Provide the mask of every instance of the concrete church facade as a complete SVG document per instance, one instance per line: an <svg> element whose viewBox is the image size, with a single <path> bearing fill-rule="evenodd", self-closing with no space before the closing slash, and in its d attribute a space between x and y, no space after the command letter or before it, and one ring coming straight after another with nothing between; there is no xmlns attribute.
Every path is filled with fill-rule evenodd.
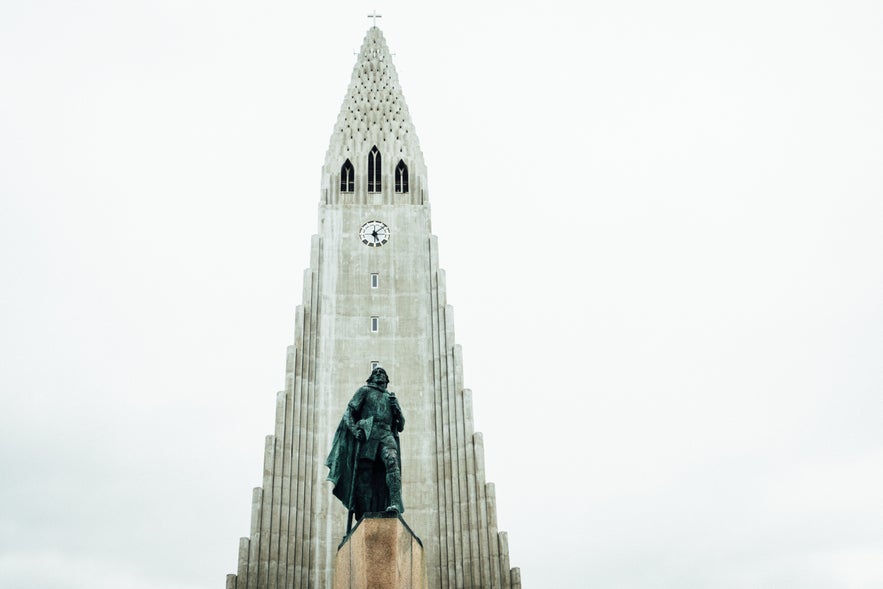
<svg viewBox="0 0 883 589"><path fill-rule="evenodd" d="M318 235L312 235L310 267L304 272L302 304L297 307L295 341L288 351L285 390L277 394L275 432L266 438L262 486L254 489L250 535L240 539L237 572L227 576L227 589L251 589L331 586L333 560L346 526L346 510L332 495L324 460L344 407L375 365L385 367L407 420L402 442L404 518L423 542L430 588L520 588L520 569L510 568L506 533L498 531L493 484L485 482L483 440L473 429L471 391L463 387L462 354L454 339L452 308L446 303L444 271L438 267L438 240L431 234L426 171L420 147L383 34L376 26L367 31L323 164Z"/></svg>

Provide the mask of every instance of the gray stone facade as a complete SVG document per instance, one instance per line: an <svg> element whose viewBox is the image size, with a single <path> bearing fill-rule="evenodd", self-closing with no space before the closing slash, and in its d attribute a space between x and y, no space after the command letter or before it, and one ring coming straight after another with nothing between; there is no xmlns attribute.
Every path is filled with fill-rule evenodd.
<svg viewBox="0 0 883 589"><path fill-rule="evenodd" d="M426 173L422 154L383 35L375 26L366 35L328 149L322 175L318 235L313 235L310 266L304 273L303 303L297 307L295 341L288 351L285 390L277 394L275 432L266 438L263 484L253 492L251 533L240 541L237 573L227 577L227 589L330 587L335 553L345 530L346 511L332 495L323 462L345 405L370 373L373 361L386 368L408 423L402 435L403 493L407 522L424 543L429 587L520 588L519 569L510 569L506 533L498 531L493 484L485 482L482 434L474 432L470 391L463 386L461 347L455 345L452 308L446 302L444 272L438 266L438 244L431 232ZM359 235L363 223L377 220L391 228L387 243L368 248ZM369 179L369 159L378 164L379 175ZM353 171L351 185L344 165L348 159ZM407 166L407 184L403 180L400 162Z"/></svg>

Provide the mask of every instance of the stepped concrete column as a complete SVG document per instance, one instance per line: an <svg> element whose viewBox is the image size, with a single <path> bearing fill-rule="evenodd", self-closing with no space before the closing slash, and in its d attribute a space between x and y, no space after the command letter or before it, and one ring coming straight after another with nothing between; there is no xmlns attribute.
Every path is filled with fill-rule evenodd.
<svg viewBox="0 0 883 589"><path fill-rule="evenodd" d="M427 589L426 569L421 541L411 530L399 515L392 513L369 513L364 516L338 549L334 564L333 589Z"/></svg>

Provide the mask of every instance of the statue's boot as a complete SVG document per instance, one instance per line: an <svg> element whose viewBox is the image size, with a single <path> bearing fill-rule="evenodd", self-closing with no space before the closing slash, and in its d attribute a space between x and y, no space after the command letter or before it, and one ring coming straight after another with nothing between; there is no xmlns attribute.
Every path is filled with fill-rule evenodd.
<svg viewBox="0 0 883 589"><path fill-rule="evenodd" d="M402 513L403 511L401 496L401 478L400 471L397 469L386 473L386 481L389 492L390 500L390 504L385 511L391 512Z"/></svg>

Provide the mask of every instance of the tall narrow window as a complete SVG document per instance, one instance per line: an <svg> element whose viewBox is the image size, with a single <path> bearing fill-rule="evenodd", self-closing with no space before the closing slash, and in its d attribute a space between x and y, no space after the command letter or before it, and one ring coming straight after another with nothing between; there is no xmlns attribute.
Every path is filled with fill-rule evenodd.
<svg viewBox="0 0 883 589"><path fill-rule="evenodd" d="M344 163L341 169L340 180L340 192L354 192L354 167L348 158Z"/></svg>
<svg viewBox="0 0 883 589"><path fill-rule="evenodd" d="M374 146L368 156L368 192L381 192L381 157L379 151L376 146Z"/></svg>
<svg viewBox="0 0 883 589"><path fill-rule="evenodd" d="M371 332L375 333L379 331L379 317L377 316L372 316L371 319Z"/></svg>
<svg viewBox="0 0 883 589"><path fill-rule="evenodd" d="M395 171L395 193L409 193L408 169L404 162L400 159Z"/></svg>
<svg viewBox="0 0 883 589"><path fill-rule="evenodd" d="M371 279L370 283L372 289L375 289L379 287L379 276L376 272L371 274Z"/></svg>

